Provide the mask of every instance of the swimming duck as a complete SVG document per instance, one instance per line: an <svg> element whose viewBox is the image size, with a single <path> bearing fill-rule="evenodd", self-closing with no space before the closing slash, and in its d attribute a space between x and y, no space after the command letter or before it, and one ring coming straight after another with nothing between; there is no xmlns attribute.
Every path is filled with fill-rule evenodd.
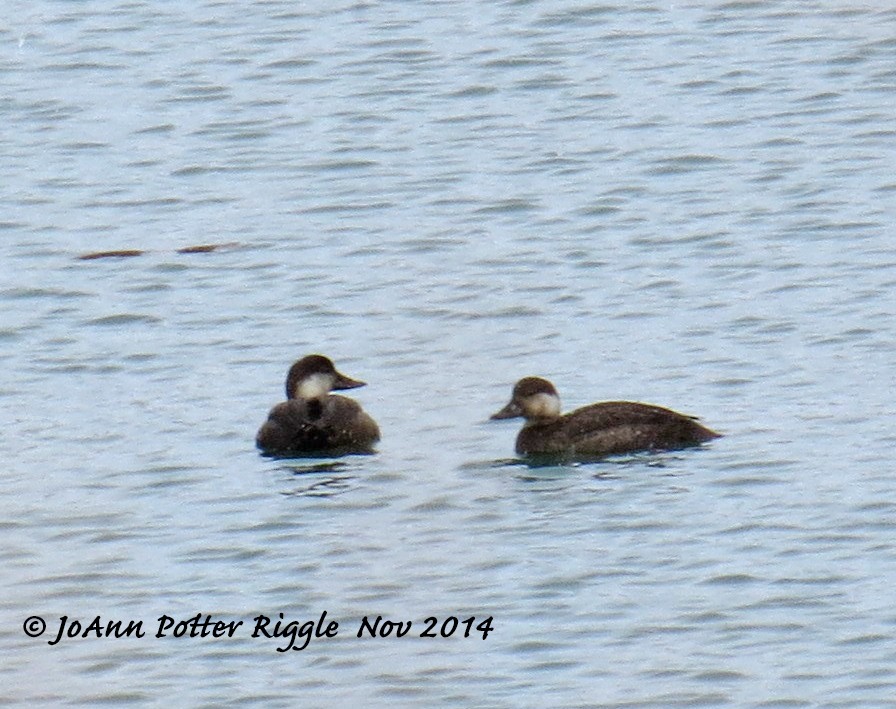
<svg viewBox="0 0 896 709"><path fill-rule="evenodd" d="M330 390L343 390L364 386L365 382L353 379L337 371L331 360L321 355L315 354L304 357L293 364L286 379L286 401L278 404L270 411L267 421L261 426L256 438L256 445L265 455L330 454L369 453L380 437L378 426L356 401L346 397L330 394Z"/></svg>
<svg viewBox="0 0 896 709"><path fill-rule="evenodd" d="M516 452L525 455L550 455L594 457L648 450L673 449L697 445L721 435L701 425L695 418L661 407L637 402L619 401L596 403L562 415L559 395L550 381L536 377L527 377L518 381L513 389L511 400L504 408L491 416L494 420L522 417L526 420L516 440Z"/></svg>

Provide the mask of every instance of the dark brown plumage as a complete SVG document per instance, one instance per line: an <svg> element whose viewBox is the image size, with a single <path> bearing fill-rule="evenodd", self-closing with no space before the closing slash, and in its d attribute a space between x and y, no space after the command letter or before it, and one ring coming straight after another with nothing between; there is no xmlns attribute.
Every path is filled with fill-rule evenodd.
<svg viewBox="0 0 896 709"><path fill-rule="evenodd" d="M289 455L303 453L320 453L339 454L372 452L380 436L378 426L357 402L349 398L337 395L328 395L322 400L291 399L276 405L259 431L256 440L257 447L268 455Z"/></svg>
<svg viewBox="0 0 896 709"><path fill-rule="evenodd" d="M526 455L560 455L594 457L650 450L674 449L696 445L721 436L698 422L695 418L661 407L637 402L617 401L593 404L564 415L560 415L560 400L551 382L540 378L528 377L517 382L510 402L500 411L493 415L493 419L524 417L526 421L516 440L516 452Z"/></svg>
<svg viewBox="0 0 896 709"><path fill-rule="evenodd" d="M320 454L335 455L372 452L380 436L378 426L357 402L349 398L328 393L333 389L346 389L364 386L364 382L352 379L338 372L330 360L320 355L310 355L298 361L291 367L286 382L287 401L277 404L270 412L267 420L258 431L255 444L264 454L278 456L316 455Z"/></svg>

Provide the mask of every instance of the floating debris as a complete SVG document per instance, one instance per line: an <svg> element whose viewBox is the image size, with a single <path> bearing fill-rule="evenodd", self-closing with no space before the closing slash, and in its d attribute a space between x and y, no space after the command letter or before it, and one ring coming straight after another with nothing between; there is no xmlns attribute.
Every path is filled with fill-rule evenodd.
<svg viewBox="0 0 896 709"><path fill-rule="evenodd" d="M144 254L145 252L141 250L116 250L112 251L95 252L81 255L76 258L79 260L89 260L105 258L121 258L138 256Z"/></svg>
<svg viewBox="0 0 896 709"><path fill-rule="evenodd" d="M232 248L238 246L238 244L234 242L218 244L209 244L190 246L177 249L177 253L183 254L198 253L207 253L226 248Z"/></svg>
<svg viewBox="0 0 896 709"><path fill-rule="evenodd" d="M77 256L77 260L90 260L106 258L123 258L139 256L148 252L136 249L130 249L128 250L114 250L88 253ZM182 247L175 251L180 254L209 253L222 249L239 247L237 242L230 242L218 244L205 244Z"/></svg>

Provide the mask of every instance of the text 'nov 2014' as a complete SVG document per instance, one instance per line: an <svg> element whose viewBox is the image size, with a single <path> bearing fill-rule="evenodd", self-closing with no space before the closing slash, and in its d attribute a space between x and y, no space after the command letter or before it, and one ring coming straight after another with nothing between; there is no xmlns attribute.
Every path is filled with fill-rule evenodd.
<svg viewBox="0 0 896 709"><path fill-rule="evenodd" d="M152 623L134 619L107 619L100 615L87 618L77 618L61 615L49 634L53 637L46 643L51 646L65 645L69 639L172 638L193 638L217 640L239 637L274 641L277 652L301 651L307 648L313 640L333 639L339 635L340 622L328 619L328 611L323 611L317 618L306 620L287 620L283 612L270 616L260 613L248 621L219 618L211 614L198 613L184 619L162 614ZM415 637L436 639L461 638L479 638L485 641L493 631L493 617L428 616L421 621L407 620L398 621L380 616L365 616L353 627L352 636L358 639ZM43 617L34 615L24 621L23 630L30 638L42 637L47 630L47 624Z"/></svg>

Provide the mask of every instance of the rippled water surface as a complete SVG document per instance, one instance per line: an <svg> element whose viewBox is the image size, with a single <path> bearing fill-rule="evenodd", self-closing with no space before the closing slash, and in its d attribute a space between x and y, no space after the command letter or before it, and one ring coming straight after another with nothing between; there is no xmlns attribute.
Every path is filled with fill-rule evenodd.
<svg viewBox="0 0 896 709"><path fill-rule="evenodd" d="M505 2L136 2L13 2L0 27L0 309L2 569L0 682L5 705L368 706L597 707L888 707L896 694L896 481L894 450L896 236L896 14L883 3L805 2L631 3ZM512 454L518 424L486 421L525 374L551 377L569 409L600 399L636 399L696 414L726 436L700 449L554 467L529 466ZM377 455L284 462L260 458L252 444L293 360L311 351L329 354L344 373L370 383L352 393L379 422L383 436ZM255 617L315 623L325 610L339 632L283 653L284 638L251 637ZM145 637L54 639L61 618L143 621ZM244 623L231 637L155 637L161 615ZM492 620L488 636L419 637L428 617ZM363 617L414 622L404 637L356 638ZM84 253L139 249L141 256L79 260ZM48 623L39 639L24 633L31 615ZM202 243L225 245L205 253L177 253Z"/></svg>

